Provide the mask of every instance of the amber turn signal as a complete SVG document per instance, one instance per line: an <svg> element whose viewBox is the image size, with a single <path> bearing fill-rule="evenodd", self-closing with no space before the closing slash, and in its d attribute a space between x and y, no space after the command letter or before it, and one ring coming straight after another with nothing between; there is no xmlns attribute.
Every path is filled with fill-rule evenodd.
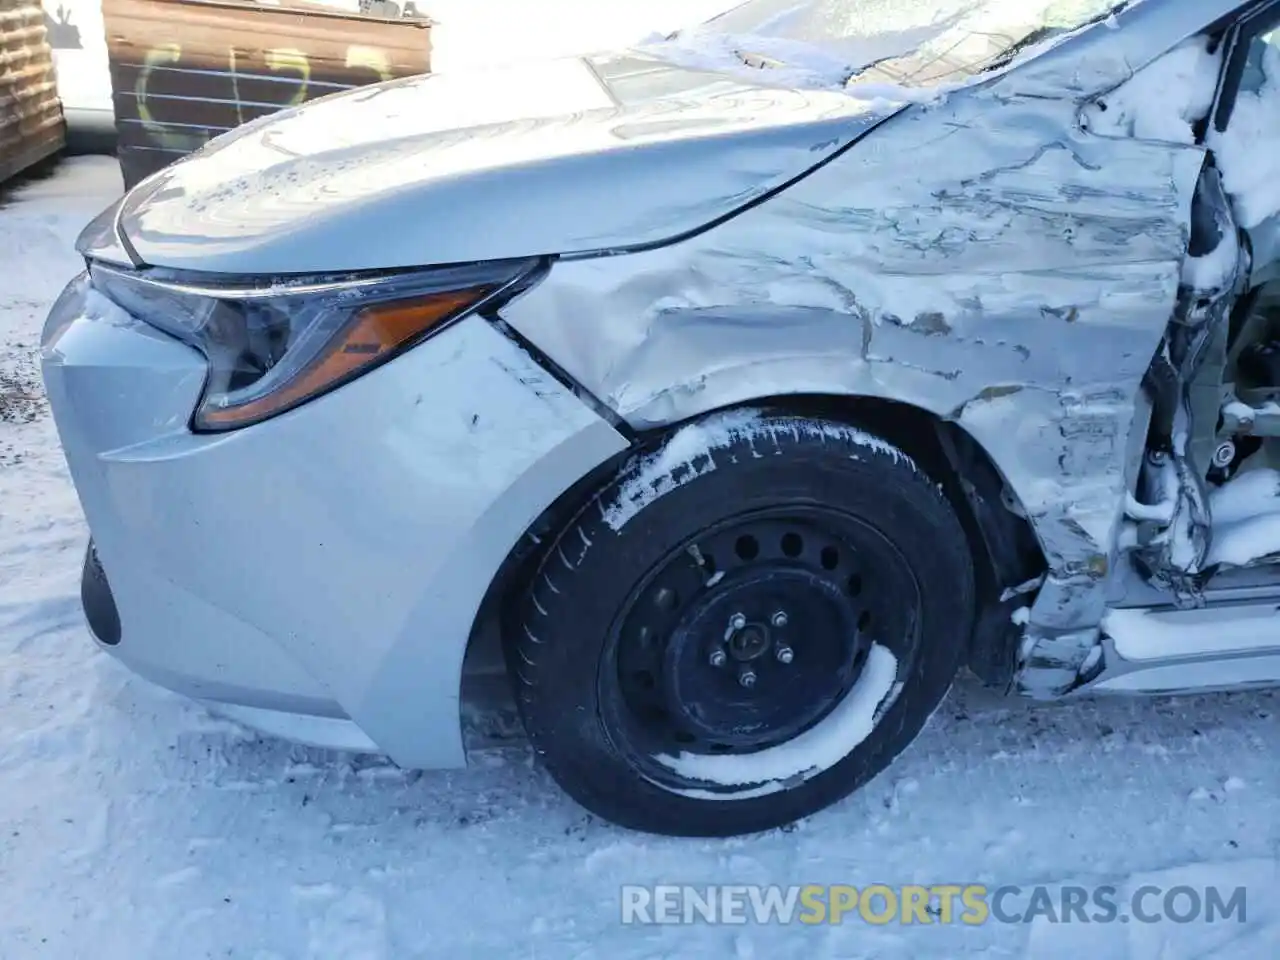
<svg viewBox="0 0 1280 960"><path fill-rule="evenodd" d="M476 287L367 306L357 311L344 332L306 368L271 393L235 406L205 410L203 418L208 425L227 428L262 420L352 379L366 368L380 362L420 338L445 321L479 302L492 291L492 287Z"/></svg>

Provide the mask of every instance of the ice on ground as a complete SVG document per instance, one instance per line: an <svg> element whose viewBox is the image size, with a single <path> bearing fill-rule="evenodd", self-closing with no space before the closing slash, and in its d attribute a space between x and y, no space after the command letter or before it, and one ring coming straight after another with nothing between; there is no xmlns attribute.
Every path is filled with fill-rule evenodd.
<svg viewBox="0 0 1280 960"><path fill-rule="evenodd" d="M760 796L785 788L798 778L807 779L829 769L844 758L871 734L897 678L897 659L889 648L874 643L867 655L863 671L852 689L824 720L788 743L746 755L706 755L683 753L676 756L657 756L656 760L681 776L719 786L748 786L747 795ZM728 796L734 798L744 795L735 793Z"/></svg>

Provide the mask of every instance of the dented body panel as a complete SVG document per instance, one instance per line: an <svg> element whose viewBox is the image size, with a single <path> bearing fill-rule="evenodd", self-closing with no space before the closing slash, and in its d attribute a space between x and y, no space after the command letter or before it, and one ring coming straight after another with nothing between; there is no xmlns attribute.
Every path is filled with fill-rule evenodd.
<svg viewBox="0 0 1280 960"><path fill-rule="evenodd" d="M1206 5L1146 3L1105 24L1006 75L899 115L780 195L684 242L641 253L559 263L545 283L507 310L504 318L634 428L660 427L747 399L792 394L827 394L894 399L960 424L989 454L1029 519L1044 550L1049 570L1030 614L1019 685L1031 695L1056 695L1071 689L1095 646L1129 491L1133 491L1147 427L1142 381L1175 313L1192 203L1206 156L1202 147L1091 134L1080 122L1082 106L1213 19Z"/></svg>
<svg viewBox="0 0 1280 960"><path fill-rule="evenodd" d="M1138 616L1107 619L1140 576L1145 607L1194 605L1213 557L1204 458L1217 440L1226 322L1250 266L1210 151L1185 115L1181 131L1116 121L1126 82L1242 6L1237 0L1136 0L1103 21L973 68L955 88L883 87L884 63L828 90L800 89L765 69L722 73L629 54L557 61L495 75L417 78L355 91L247 123L140 185L86 229L79 247L99 275L70 287L46 332L45 363L52 406L123 617L124 657L169 686L253 713L245 721L274 731L324 721L312 743L370 745L413 767L461 763L460 680L473 649L502 632L505 610L593 485L674 432L667 428L734 405L801 396L826 414L913 409L901 420L928 437L926 467L957 509L974 554L981 610L955 633L982 679L1046 699L1086 689L1162 691L1186 682L1187 645L1157 655L1109 630L1149 628ZM528 263L478 300L389 347L351 340L342 349L388 361L223 436L192 430L219 365L249 357L263 378L287 367L238 310L191 312L187 341L121 309L104 290L123 280L195 304L305 300L309 291L379 289L388 276L513 258ZM1280 647L1259 653L1265 618L1241 608L1217 678L1280 678ZM239 317L246 332L228 351L190 349L224 333L208 318ZM147 593L159 573L187 593L157 607ZM257 474L278 477L227 509L226 493ZM1203 285L1207 253L1225 266ZM162 643L181 619L187 644ZM1206 603L1255 605L1254 594ZM228 635L246 652L223 660ZM265 639L280 649L265 669Z"/></svg>

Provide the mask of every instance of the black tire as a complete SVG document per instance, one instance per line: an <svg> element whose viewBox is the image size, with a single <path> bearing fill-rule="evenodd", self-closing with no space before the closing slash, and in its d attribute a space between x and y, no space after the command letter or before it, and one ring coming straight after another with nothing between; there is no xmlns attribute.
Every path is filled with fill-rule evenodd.
<svg viewBox="0 0 1280 960"><path fill-rule="evenodd" d="M677 836L728 836L776 828L825 808L870 781L910 744L948 691L973 627L974 597L972 560L961 525L939 487L903 452L848 425L760 411L722 413L678 431L657 452L636 457L577 514L549 549L523 600L518 627L506 648L526 733L552 776L579 804L606 820L637 830ZM732 628L744 619L733 613L719 654L717 611L750 604L774 589L808 619L800 634L813 655L795 645L794 662L812 671L799 686L784 629L793 617L768 618L778 629ZM732 571L718 575L698 542L733 543ZM736 670L728 681L698 672L703 641L713 644L705 670ZM649 627L678 596L674 628ZM670 740L691 746L651 749ZM830 670L832 656L852 661ZM812 720L815 701L828 713ZM890 675L892 696L879 692ZM656 667L628 673L637 662ZM809 764L791 776L788 764Z"/></svg>

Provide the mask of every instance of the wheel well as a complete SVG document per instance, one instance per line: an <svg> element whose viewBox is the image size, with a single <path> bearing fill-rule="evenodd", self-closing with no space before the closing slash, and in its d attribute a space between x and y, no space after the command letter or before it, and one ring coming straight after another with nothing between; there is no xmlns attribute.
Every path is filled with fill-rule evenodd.
<svg viewBox="0 0 1280 960"><path fill-rule="evenodd" d="M986 684L1007 689L1013 681L1021 629L1011 619L1015 610L1031 601L1018 587L1038 582L1048 568L1044 553L1016 497L985 450L961 427L913 405L877 398L822 395L777 398L766 402L789 412L853 423L889 441L910 455L924 471L941 485L964 529L974 561L977 608L965 664Z"/></svg>
<svg viewBox="0 0 1280 960"><path fill-rule="evenodd" d="M1046 570L1046 560L1031 526L989 455L967 432L929 412L907 404L875 398L822 395L793 395L752 400L742 406L765 407L798 415L839 421L864 428L901 448L942 487L962 523L974 561L978 607L966 663L986 684L1007 688L1014 677L1019 629L1011 620L1014 610L1030 601L1015 588L1036 581ZM546 548L595 491L632 456L658 445L684 422L640 433L633 445L581 479L534 522L509 555L486 594L470 637L463 672L465 677L501 669L501 639L510 602L531 578ZM705 410L697 419L715 412Z"/></svg>

